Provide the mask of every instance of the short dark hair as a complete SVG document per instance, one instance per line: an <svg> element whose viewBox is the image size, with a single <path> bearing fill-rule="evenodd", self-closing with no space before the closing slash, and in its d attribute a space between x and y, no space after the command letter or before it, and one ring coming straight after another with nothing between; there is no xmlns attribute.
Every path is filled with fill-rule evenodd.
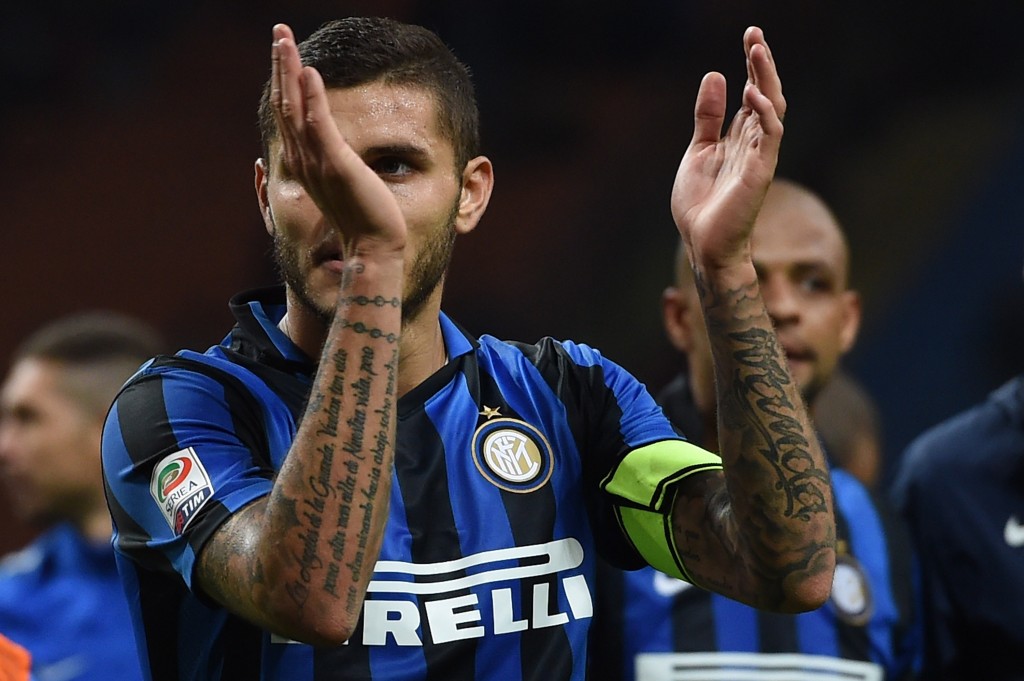
<svg viewBox="0 0 1024 681"><path fill-rule="evenodd" d="M123 383L148 359L165 352L165 346L159 333L146 322L125 314L108 311L90 311L59 318L40 328L25 339L14 353L12 367L24 361L38 360L60 366L62 389L84 409L101 416L106 410Z"/></svg>
<svg viewBox="0 0 1024 681"><path fill-rule="evenodd" d="M105 311L90 311L62 317L42 327L26 338L16 350L13 358L15 362L30 358L36 358L76 365L87 365L122 360L134 361L139 364L165 350L159 333L151 326L139 319L120 313Z"/></svg>
<svg viewBox="0 0 1024 681"><path fill-rule="evenodd" d="M437 120L440 131L452 144L458 174L480 151L479 114L470 72L437 35L426 28L380 17L351 17L325 23L297 46L303 65L316 67L328 89L341 89L378 81L388 85L402 85L423 88L431 94L437 106ZM269 79L264 87L258 111L260 132L264 158L269 159L269 149L278 132L270 102L271 83Z"/></svg>

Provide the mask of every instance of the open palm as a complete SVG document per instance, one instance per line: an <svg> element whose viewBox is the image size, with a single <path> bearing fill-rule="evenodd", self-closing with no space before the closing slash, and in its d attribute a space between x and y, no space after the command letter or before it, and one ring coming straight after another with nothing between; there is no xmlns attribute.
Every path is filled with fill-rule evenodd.
<svg viewBox="0 0 1024 681"><path fill-rule="evenodd" d="M760 29L752 26L744 35L748 79L743 92L742 105L723 137L726 108L726 81L720 73L712 72L704 77L698 92L695 108L694 134L677 172L671 199L673 217L692 257L709 267L726 267L748 257L749 238L753 223L774 173L783 131L782 118L786 109L780 81L773 59Z"/></svg>

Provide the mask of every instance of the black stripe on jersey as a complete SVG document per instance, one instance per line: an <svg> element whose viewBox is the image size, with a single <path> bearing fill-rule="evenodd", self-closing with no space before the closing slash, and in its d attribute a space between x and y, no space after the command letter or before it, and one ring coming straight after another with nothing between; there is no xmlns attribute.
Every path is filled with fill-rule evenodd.
<svg viewBox="0 0 1024 681"><path fill-rule="evenodd" d="M616 405L601 404L593 405L582 403L583 396L607 394L610 399L614 396L604 387L603 372L600 366L586 367L575 363L564 348L551 338L545 338L536 344L510 343L526 356L543 377L545 382L566 408L566 415L570 428L576 439L578 450L582 453L593 451L596 444L585 439L592 432L599 432L597 428L587 428L587 415L595 413L604 415L606 420L612 419L616 425L610 430L617 433L621 412ZM610 465L589 468L610 469ZM614 406L610 413L604 411L610 406ZM587 387L601 388L598 390L586 390ZM594 481L594 488L599 480L599 475ZM575 384L568 384L573 379L577 379Z"/></svg>
<svg viewBox="0 0 1024 681"><path fill-rule="evenodd" d="M401 490L406 517L413 519L430 517L430 534L413 535L410 549L412 561L416 563L432 563L461 558L459 535L451 502L451 490L448 485L447 462L442 439L423 407L403 414L398 422L401 434L395 458L396 478ZM464 663L467 658L475 658L478 639L466 639L441 646L426 645L424 649L427 671L426 679L471 681L475 678L474 665ZM457 359L456 364L462 367L465 374L478 371L475 354ZM428 623L425 607L426 598L420 598L421 622ZM448 592L445 597L471 594L469 588L457 592ZM444 372L447 384L451 374ZM466 576L463 569L458 575ZM425 637L433 634L424 631ZM450 372L456 368L450 364Z"/></svg>
<svg viewBox="0 0 1024 681"><path fill-rule="evenodd" d="M224 662L220 677L222 681L254 680L261 679L262 657L260 651L263 634L258 628L239 617L229 616L220 637L217 653Z"/></svg>
<svg viewBox="0 0 1024 681"><path fill-rule="evenodd" d="M342 678L343 672L345 681L371 681L373 677L371 671L369 657L370 647L359 644L363 638L363 622L361 618L350 639L350 644L329 648L313 648L313 681L336 681Z"/></svg>
<svg viewBox="0 0 1024 681"><path fill-rule="evenodd" d="M624 588L625 580L622 571L609 565L605 560L597 559L597 572L594 619L589 634L588 645L587 678L595 681L619 678L625 667L624 637L616 634L622 630L622 621L626 608Z"/></svg>
<svg viewBox="0 0 1024 681"><path fill-rule="evenodd" d="M146 638L146 645L152 681L179 681L181 675L179 668L179 654L181 650L180 631L177 625L177 618L172 616L179 611L181 602L187 589L181 582L147 570L136 570L138 581L139 608Z"/></svg>
<svg viewBox="0 0 1024 681"><path fill-rule="evenodd" d="M675 650L681 652L704 652L718 650L712 594L698 587L686 589L675 596L671 614L673 645Z"/></svg>
<svg viewBox="0 0 1024 681"><path fill-rule="evenodd" d="M501 495L516 546L540 545L550 542L555 538L553 525L557 509L552 484L547 484L529 494L523 494L502 490ZM568 639L562 626L537 629L531 627L521 633L522 680L553 681L571 678L573 658ZM558 612L557 598L560 591L558 574L523 579L521 584L522 612L529 613L533 611L533 593L537 584L547 583L549 599L548 612ZM505 400L499 387L492 376L479 371L481 404L500 405L502 414L510 418L524 420ZM546 524L538 521L545 518L550 519Z"/></svg>
<svg viewBox="0 0 1024 681"><path fill-rule="evenodd" d="M599 364L588 367L576 364L563 347L551 338L546 338L535 345L513 343L536 367L548 385L565 407L568 422L575 438L581 457L585 501L598 553L615 566L627 570L639 568L647 564L622 527L613 504L619 502L601 490L600 482L618 463L628 448L621 436L619 426L623 413L611 390L605 386L603 369ZM589 435L598 432L608 434L603 442L592 442ZM595 396L605 396L596 401Z"/></svg>
<svg viewBox="0 0 1024 681"><path fill-rule="evenodd" d="M181 449L170 425L163 393L163 380L159 374L148 374L140 377L121 390L116 400L119 427L128 456L136 467L143 466L148 462L154 463L160 457ZM154 366L169 359L159 358L154 361Z"/></svg>
<svg viewBox="0 0 1024 681"><path fill-rule="evenodd" d="M316 372L316 366L289 362L282 364L288 369L294 369L294 372L282 370L251 359L244 355L229 352L231 361L246 369L263 382L290 411L295 422L299 423L304 415L312 385L312 372ZM259 399L252 404L258 409Z"/></svg>
<svg viewBox="0 0 1024 681"><path fill-rule="evenodd" d="M758 634L761 652L799 652L800 648L796 625L797 618L790 614L783 614L758 610L757 615Z"/></svg>

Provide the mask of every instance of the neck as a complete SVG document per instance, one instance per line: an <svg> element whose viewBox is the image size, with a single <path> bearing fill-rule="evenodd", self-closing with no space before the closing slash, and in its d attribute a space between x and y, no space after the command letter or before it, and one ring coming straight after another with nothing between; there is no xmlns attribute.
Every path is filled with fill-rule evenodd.
<svg viewBox="0 0 1024 681"><path fill-rule="evenodd" d="M440 286L435 293L419 311L416 318L403 322L401 338L399 342L399 364L397 389L399 397L414 388L447 363L448 358L439 319L440 311ZM310 358L318 362L330 328L320 318L294 299L289 290L286 314L278 324L278 328Z"/></svg>
<svg viewBox="0 0 1024 681"><path fill-rule="evenodd" d="M399 346L399 365L397 391L400 396L410 391L446 364L448 359L438 314L434 313L429 316L425 310L420 316L425 322L421 324L414 323L404 326Z"/></svg>
<svg viewBox="0 0 1024 681"><path fill-rule="evenodd" d="M104 505L94 510L84 517L74 522L75 526L83 536L93 543L109 543L112 535L112 525L109 513Z"/></svg>

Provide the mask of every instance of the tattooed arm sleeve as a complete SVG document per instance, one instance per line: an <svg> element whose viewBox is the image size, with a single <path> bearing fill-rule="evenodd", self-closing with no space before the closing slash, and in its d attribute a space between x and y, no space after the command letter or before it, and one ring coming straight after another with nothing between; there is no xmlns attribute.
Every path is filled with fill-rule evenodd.
<svg viewBox="0 0 1024 681"><path fill-rule="evenodd" d="M785 361L757 289L756 277L751 269L749 284L716 291L700 281L714 354L718 397L719 438L725 472L706 473L684 480L678 488L673 510L674 538L682 559L695 583L759 608L783 611L800 611L818 607L830 589L834 557L834 531L831 488L827 468L795 386L786 369Z"/></svg>

